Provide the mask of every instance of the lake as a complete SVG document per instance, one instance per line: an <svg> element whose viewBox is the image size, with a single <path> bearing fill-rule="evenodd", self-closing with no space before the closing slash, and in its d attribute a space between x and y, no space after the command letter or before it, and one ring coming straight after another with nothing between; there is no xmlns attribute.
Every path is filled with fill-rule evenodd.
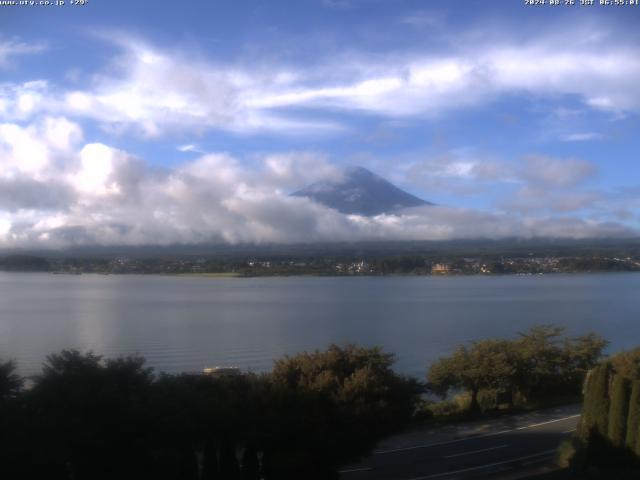
<svg viewBox="0 0 640 480"><path fill-rule="evenodd" d="M640 273L521 276L429 277L363 277L211 278L123 275L63 275L0 272L0 359L15 359L22 374L36 374L47 354L66 348L90 350L108 357L138 353L147 358L150 365L165 372L200 370L205 366L234 365L257 372L270 369L274 358L306 350L325 347L332 342L380 345L398 356L397 371L422 377L429 362L449 353L458 344L493 336L511 337L537 323L552 323L565 326L571 335L597 331L611 341L610 351L640 345Z"/></svg>

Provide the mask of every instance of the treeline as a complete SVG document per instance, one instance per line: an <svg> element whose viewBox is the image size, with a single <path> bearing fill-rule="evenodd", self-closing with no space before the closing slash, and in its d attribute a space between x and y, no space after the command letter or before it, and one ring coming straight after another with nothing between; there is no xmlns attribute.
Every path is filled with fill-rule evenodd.
<svg viewBox="0 0 640 480"><path fill-rule="evenodd" d="M563 460L574 472L587 478L610 478L623 479L640 478L640 348L630 351L620 353L601 363L589 372L585 383L583 409L576 437L562 447Z"/></svg>
<svg viewBox="0 0 640 480"><path fill-rule="evenodd" d="M44 272L50 270L51 266L47 259L40 257L28 255L10 255L5 257L0 257L0 270L21 272L19 271Z"/></svg>
<svg viewBox="0 0 640 480"><path fill-rule="evenodd" d="M417 381L396 374L392 369L394 357L376 348L340 347L332 346L324 352L306 353L277 360L270 374L216 377L188 374L155 376L139 356L106 360L96 355L69 351L49 356L41 372L27 390L11 362L0 364L0 478L90 479L259 479L336 479L338 467L368 453L380 439L408 424L413 414L421 391Z"/></svg>
<svg viewBox="0 0 640 480"><path fill-rule="evenodd" d="M0 478L93 479L136 479L145 478L198 480L221 479L247 480L336 479L338 468L368 454L381 439L434 411L434 403L425 402L424 393L449 396L463 394L469 398L464 414L473 416L502 406L508 408L554 402L566 395L579 396L586 372L596 365L607 342L594 333L574 338L565 336L562 328L539 325L511 340L497 339L484 340L458 347L451 356L436 361L428 370L426 383L397 374L392 368L396 357L377 348L331 345L327 350L288 356L276 361L270 373L213 377L199 374L155 375L140 357L105 359L94 354L65 351L48 357L40 374L31 379L27 389L12 362L0 363ZM630 371L637 367L632 363L623 367Z"/></svg>
<svg viewBox="0 0 640 480"><path fill-rule="evenodd" d="M509 407L544 403L559 398L576 397L580 394L586 373L598 362L607 343L603 338L594 333L573 338L565 336L562 328L550 325L538 325L521 334L515 339L490 339L474 342L469 346L459 346L451 356L442 358L431 365L427 373L428 389L444 397L457 392L464 392L469 396L468 408L470 414L497 408L501 403Z"/></svg>
<svg viewBox="0 0 640 480"><path fill-rule="evenodd" d="M24 255L12 255L0 258L0 270L13 271L49 271L57 273L152 274L221 273L252 277L259 276L286 276L305 275L328 276L415 275L444 274L470 275L481 274L523 274L640 271L640 257L604 257L598 256L552 257L513 257L482 254L475 257L425 254L417 255L373 256L369 255L353 256L298 257L269 256L247 257L189 257L127 258L47 258Z"/></svg>

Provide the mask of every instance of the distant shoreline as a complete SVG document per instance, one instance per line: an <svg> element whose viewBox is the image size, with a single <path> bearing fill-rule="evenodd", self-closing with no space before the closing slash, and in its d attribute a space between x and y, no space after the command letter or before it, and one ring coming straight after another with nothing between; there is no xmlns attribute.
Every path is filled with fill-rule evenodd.
<svg viewBox="0 0 640 480"><path fill-rule="evenodd" d="M172 273L164 274L159 274L157 275L172 276L184 277L207 278L243 278L243 275L236 272L231 272L209 273L180 273L170 274ZM155 275L152 273L150 274L141 274L144 275ZM127 275L126 273L116 275Z"/></svg>
<svg viewBox="0 0 640 480"><path fill-rule="evenodd" d="M0 270L0 273L15 274L42 274L68 276L90 275L95 276L117 276L121 277L132 276L157 277L197 278L208 279L225 279L234 278L241 279L270 278L293 278L297 277L304 278L457 278L480 277L490 278L495 277L527 277L588 275L595 274L638 274L640 271L618 271L604 270L560 272L528 273L460 273L438 274L417 274L411 273L403 274L399 273L387 274L361 274L301 273L255 274L255 275L236 272L204 273L168 273L152 272L148 273L138 272L69 272L26 270L17 271L11 270Z"/></svg>
<svg viewBox="0 0 640 480"><path fill-rule="evenodd" d="M618 248L612 247L605 251L594 250L530 249L492 250L479 249L468 251L423 251L400 250L393 252L370 251L280 252L266 252L251 254L209 256L205 255L127 256L84 257L80 256L60 257L19 254L0 256L0 271L49 272L60 274L145 274L177 275L207 278L321 276L332 277L355 276L414 276L535 275L561 273L627 272L640 271L640 242L633 248Z"/></svg>

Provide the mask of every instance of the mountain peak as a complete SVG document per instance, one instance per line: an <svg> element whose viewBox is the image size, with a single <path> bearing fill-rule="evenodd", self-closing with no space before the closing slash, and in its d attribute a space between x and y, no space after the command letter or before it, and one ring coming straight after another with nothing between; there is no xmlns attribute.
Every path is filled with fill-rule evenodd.
<svg viewBox="0 0 640 480"><path fill-rule="evenodd" d="M294 196L310 198L317 202L346 214L354 214L372 216L384 213L390 213L405 208L433 204L417 197L397 187L382 177L361 166L355 166L345 169L343 178L339 180L316 182L292 194Z"/></svg>

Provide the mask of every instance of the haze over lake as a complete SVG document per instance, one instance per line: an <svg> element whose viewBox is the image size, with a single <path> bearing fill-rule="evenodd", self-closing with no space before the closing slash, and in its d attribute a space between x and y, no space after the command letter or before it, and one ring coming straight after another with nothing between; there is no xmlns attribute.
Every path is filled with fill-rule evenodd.
<svg viewBox="0 0 640 480"><path fill-rule="evenodd" d="M37 373L46 355L64 348L89 349L109 357L138 353L146 357L150 365L162 371L198 370L211 365L235 365L255 371L269 370L275 357L326 346L332 342L380 345L398 355L398 371L422 377L428 363L450 352L457 344L491 336L512 336L537 323L553 323L566 326L569 335L597 331L611 341L610 351L636 346L640 337L640 274L606 274L472 277L238 278L218 279L169 276L93 275L72 276L28 273L0 273L0 359L15 359L22 374Z"/></svg>

